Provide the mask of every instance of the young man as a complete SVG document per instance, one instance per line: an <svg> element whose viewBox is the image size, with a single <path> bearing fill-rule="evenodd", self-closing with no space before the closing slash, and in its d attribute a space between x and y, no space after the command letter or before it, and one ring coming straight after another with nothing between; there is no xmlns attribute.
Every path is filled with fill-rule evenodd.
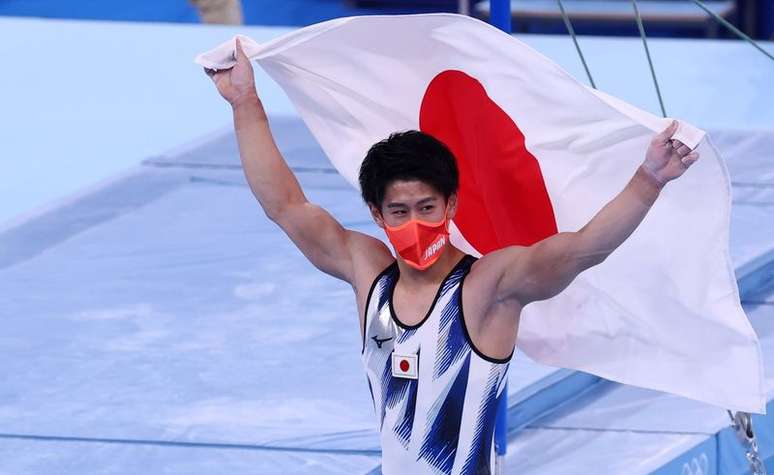
<svg viewBox="0 0 774 475"><path fill-rule="evenodd" d="M474 259L449 244L447 223L456 215L458 174L454 158L444 144L416 130L397 134L371 147L360 168L361 191L376 224L384 229L398 256L378 239L343 228L329 213L309 202L276 147L255 88L252 66L237 42L237 63L230 71L207 71L223 97L232 105L241 158L249 185L269 218L274 220L317 268L352 285L356 296L363 338L362 356L381 432L384 473L491 473L494 461L492 440L497 402L502 393L517 334L521 310L528 303L558 295L580 272L600 263L636 229L666 183L682 175L699 156L671 138L677 128L676 122L653 139L644 161L626 187L579 231L556 234L530 247L511 246Z"/></svg>

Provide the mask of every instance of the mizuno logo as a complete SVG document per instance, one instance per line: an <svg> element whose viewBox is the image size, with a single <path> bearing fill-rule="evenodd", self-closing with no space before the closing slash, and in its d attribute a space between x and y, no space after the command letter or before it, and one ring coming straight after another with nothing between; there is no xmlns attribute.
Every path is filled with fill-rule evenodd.
<svg viewBox="0 0 774 475"><path fill-rule="evenodd" d="M379 350L380 349L382 348L382 344L393 339L392 337L384 339L379 339L378 336L373 336L372 339L376 344Z"/></svg>

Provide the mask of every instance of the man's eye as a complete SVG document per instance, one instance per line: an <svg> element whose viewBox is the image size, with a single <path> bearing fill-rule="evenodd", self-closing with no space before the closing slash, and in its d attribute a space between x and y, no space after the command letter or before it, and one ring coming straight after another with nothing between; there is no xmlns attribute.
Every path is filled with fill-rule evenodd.
<svg viewBox="0 0 774 475"><path fill-rule="evenodd" d="M422 211L429 211L433 209L435 207L432 205L426 205L426 206L421 207Z"/></svg>
<svg viewBox="0 0 774 475"><path fill-rule="evenodd" d="M403 216L401 215L405 214L405 210L397 210L393 212L393 215L399 216Z"/></svg>

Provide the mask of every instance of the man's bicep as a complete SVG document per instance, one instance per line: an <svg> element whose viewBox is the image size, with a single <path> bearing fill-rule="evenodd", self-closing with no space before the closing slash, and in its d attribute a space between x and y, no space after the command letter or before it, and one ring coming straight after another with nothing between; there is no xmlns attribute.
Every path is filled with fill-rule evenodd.
<svg viewBox="0 0 774 475"><path fill-rule="evenodd" d="M347 246L347 232L335 218L322 208L312 203L305 203L287 206L275 220L296 246L312 264L320 270L330 275L349 282L351 274L352 265Z"/></svg>
<svg viewBox="0 0 774 475"><path fill-rule="evenodd" d="M366 235L345 229L333 216L324 209L309 202L301 204L289 206L276 221L299 249L315 267L324 272L347 282L353 285L355 277L354 259L358 252L367 252L377 248L384 245L378 240Z"/></svg>
<svg viewBox="0 0 774 475"><path fill-rule="evenodd" d="M577 266L573 257L572 249L575 240L574 233L558 233L528 247L512 246L501 250L504 254L502 275L498 283L498 299L516 299L523 305L536 301L551 298L563 290L577 275Z"/></svg>

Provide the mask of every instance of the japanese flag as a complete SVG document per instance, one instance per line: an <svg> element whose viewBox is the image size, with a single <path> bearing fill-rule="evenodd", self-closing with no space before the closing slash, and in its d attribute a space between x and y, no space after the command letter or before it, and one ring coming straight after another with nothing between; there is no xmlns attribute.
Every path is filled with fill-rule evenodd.
<svg viewBox="0 0 774 475"><path fill-rule="evenodd" d="M465 16L438 15L349 17L314 25L261 45L242 37L244 51L281 85L337 170L355 187L360 163L370 146L395 131L418 129L431 134L448 145L457 158L461 176L459 208L452 227L452 242L461 249L477 256L508 245L530 245L559 231L577 231L622 189L642 162L651 137L671 123L583 85L551 61L519 41L482 22ZM668 185L638 230L602 264L583 273L559 296L524 308L517 346L537 362L586 371L619 382L665 391L735 410L763 412L766 404L759 344L740 302L729 250L730 185L725 165L701 131L683 122L675 136L703 156L683 177ZM199 65L221 69L233 66L234 40L196 58Z"/></svg>

